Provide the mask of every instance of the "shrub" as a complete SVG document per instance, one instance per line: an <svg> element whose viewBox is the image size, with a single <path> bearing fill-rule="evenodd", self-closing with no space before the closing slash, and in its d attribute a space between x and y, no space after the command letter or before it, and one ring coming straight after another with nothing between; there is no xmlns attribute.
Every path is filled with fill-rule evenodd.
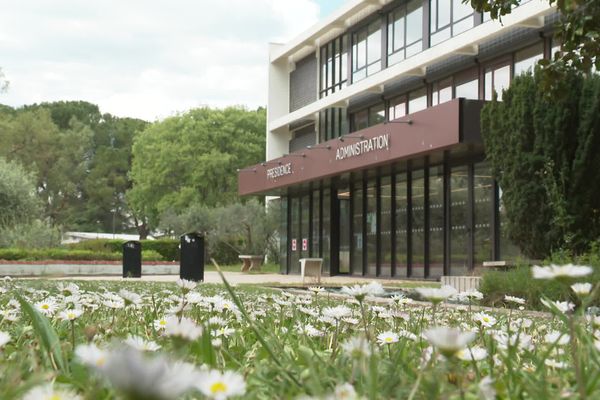
<svg viewBox="0 0 600 400"><path fill-rule="evenodd" d="M170 261L179 261L179 241L175 239L160 239L158 240L141 240L142 251L148 250L156 252L162 257L161 260ZM98 252L122 253L122 248L125 241L116 239L92 239L66 245L69 249L80 250L88 250Z"/></svg>
<svg viewBox="0 0 600 400"><path fill-rule="evenodd" d="M533 279L531 272L531 265L525 263L521 263L514 269L507 271L489 271L484 274L480 290L484 295L483 305L497 306L503 303L504 295L508 295L520 297L526 299L528 307L540 310L547 310L540 301L544 297L554 300L577 302L569 288L556 281L543 280ZM586 281L593 283L600 281L600 265L591 265L595 268L593 274L587 277ZM596 298L594 305L600 305L600 299Z"/></svg>
<svg viewBox="0 0 600 400"><path fill-rule="evenodd" d="M66 249L59 248L43 249L4 248L6 249L0 249L0 260L15 261L33 261L56 260L79 261L118 261L122 259L122 252L100 252L88 250ZM157 252L150 250L142 251L142 259L148 261L164 261L163 257Z"/></svg>
<svg viewBox="0 0 600 400"><path fill-rule="evenodd" d="M34 220L30 222L14 225L10 227L0 228L0 247L47 248L56 247L60 245L61 237L61 233L59 228L51 225L49 221L41 220Z"/></svg>

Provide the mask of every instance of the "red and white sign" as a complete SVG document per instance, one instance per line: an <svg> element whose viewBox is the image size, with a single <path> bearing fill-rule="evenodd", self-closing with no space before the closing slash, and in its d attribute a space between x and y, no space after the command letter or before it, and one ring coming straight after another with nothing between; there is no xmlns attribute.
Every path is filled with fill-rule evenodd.
<svg viewBox="0 0 600 400"><path fill-rule="evenodd" d="M297 249L297 241L296 239L292 239L291 242L291 249L292 251L296 251Z"/></svg>
<svg viewBox="0 0 600 400"><path fill-rule="evenodd" d="M302 240L302 251L307 251L308 249L308 239L304 238Z"/></svg>

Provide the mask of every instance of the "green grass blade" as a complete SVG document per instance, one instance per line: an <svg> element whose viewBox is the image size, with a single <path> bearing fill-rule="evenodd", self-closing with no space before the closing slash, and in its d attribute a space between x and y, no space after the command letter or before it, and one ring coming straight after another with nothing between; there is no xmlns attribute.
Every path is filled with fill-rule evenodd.
<svg viewBox="0 0 600 400"><path fill-rule="evenodd" d="M28 302L20 295L16 294L17 298L21 305L22 310L28 315L32 322L33 327L38 336L43 348L45 349L50 360L53 368L67 374L66 363L65 363L59 338L55 330L48 319L40 313Z"/></svg>

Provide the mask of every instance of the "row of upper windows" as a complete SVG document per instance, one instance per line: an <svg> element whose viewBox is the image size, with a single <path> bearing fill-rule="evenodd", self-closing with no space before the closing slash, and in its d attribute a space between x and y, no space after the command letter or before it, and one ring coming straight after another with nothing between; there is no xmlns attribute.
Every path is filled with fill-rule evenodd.
<svg viewBox="0 0 600 400"><path fill-rule="evenodd" d="M427 41L430 47L438 44L475 26L477 21L487 21L489 17L475 12L469 4L465 4L460 0L408 0L386 14L354 32L340 36L320 49L320 97L325 97L353 82L357 82L387 67L402 61L424 50L424 27L428 28L429 35ZM425 15L423 6L428 3L429 14ZM349 61L349 51L352 57ZM386 40L382 41L383 36Z"/></svg>
<svg viewBox="0 0 600 400"><path fill-rule="evenodd" d="M533 71L535 64L544 57L545 42L540 42L516 52L505 56L481 68L477 67L461 72L392 98L384 102L380 102L350 114L350 133L359 130L384 122L398 119L408 114L458 98L491 100L495 92L500 100L502 99L502 91L509 86L513 77L528 71ZM554 43L550 50L552 56L560 47Z"/></svg>

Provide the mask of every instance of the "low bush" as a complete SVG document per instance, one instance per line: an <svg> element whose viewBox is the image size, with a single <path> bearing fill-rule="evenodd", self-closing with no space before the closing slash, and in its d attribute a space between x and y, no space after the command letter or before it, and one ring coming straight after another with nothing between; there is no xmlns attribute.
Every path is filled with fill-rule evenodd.
<svg viewBox="0 0 600 400"><path fill-rule="evenodd" d="M505 295L517 296L527 300L527 307L540 310L547 310L540 301L544 297L554 300L578 302L568 286L554 280L539 280L532 277L530 264L522 262L513 269L506 271L489 271L484 273L480 290L484 295L483 305L499 306L503 301ZM555 255L542 264L565 264L570 262L579 264L592 266L594 270L593 274L583 279L577 280L595 283L600 281L600 257L592 252L574 260L571 258L567 259L560 255ZM593 305L600 306L600 299L597 297Z"/></svg>
<svg viewBox="0 0 600 400"><path fill-rule="evenodd" d="M87 250L80 250L53 248L51 249L34 249L12 248L4 248L0 250L0 260L15 261L33 261L56 260L81 261L118 261L122 259L122 252L102 252ZM164 261L163 257L157 252L150 250L146 250L141 252L143 260L148 261Z"/></svg>
<svg viewBox="0 0 600 400"><path fill-rule="evenodd" d="M156 240L142 240L141 243L143 251L147 250L156 252L160 255L162 260L171 261L177 261L180 259L179 252L179 241L175 239L160 239ZM86 250L98 252L122 253L122 248L125 241L123 240L111 239L94 239L92 240L87 240L76 243L68 244L67 247L74 250Z"/></svg>

